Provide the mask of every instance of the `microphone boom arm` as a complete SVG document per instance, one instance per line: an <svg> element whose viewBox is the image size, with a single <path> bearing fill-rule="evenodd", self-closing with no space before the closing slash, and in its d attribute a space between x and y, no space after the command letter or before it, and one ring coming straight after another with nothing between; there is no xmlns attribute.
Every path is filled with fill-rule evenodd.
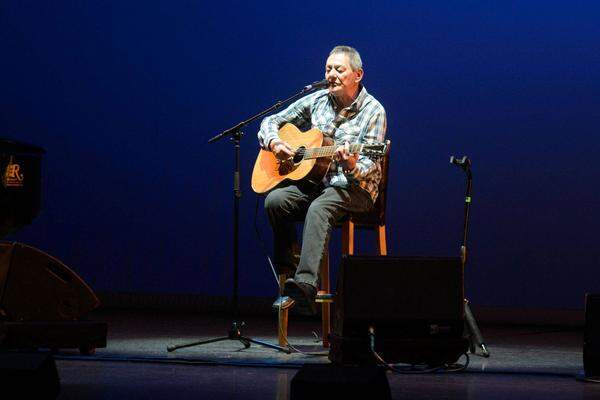
<svg viewBox="0 0 600 400"><path fill-rule="evenodd" d="M319 88L322 81L318 81L310 85L306 86L299 92L283 100L279 100L272 106L240 122L236 125L209 139L208 144L228 136L241 136L244 127L259 118L260 118L277 110L285 104L295 100L301 97L314 89Z"/></svg>

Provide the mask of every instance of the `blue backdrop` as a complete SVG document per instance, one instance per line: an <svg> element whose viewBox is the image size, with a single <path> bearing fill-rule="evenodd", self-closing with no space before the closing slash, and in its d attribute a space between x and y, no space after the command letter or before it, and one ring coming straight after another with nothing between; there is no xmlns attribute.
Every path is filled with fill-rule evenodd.
<svg viewBox="0 0 600 400"><path fill-rule="evenodd" d="M394 143L391 163L388 226L390 255L457 255L461 237L465 174L448 164L449 156L467 154L473 159L474 187L469 265L466 271L466 291L473 304L497 306L581 308L585 291L600 291L600 250L596 243L600 214L599 166L600 138L600 7L596 2L502 1L357 2L333 3L320 2L82 1L44 2L19 0L0 3L0 135L46 147L44 211L34 223L11 237L42 249L63 260L98 291L114 291L229 295L231 288L232 183L233 149L228 141L206 144L213 135L323 76L325 57L335 44L351 44L361 52L365 67L365 86L388 109L388 135ZM257 149L256 123L249 126L242 144L242 167L240 295L273 296L274 281L253 228L256 199L248 184ZM270 232L260 202L258 225L270 248ZM359 252L373 253L373 237L360 235ZM339 235L336 231L332 246L339 250Z"/></svg>

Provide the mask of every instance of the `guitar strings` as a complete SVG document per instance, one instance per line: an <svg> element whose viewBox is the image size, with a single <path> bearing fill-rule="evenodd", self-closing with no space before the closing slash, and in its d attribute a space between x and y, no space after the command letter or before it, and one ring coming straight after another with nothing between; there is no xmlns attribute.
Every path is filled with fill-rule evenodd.
<svg viewBox="0 0 600 400"><path fill-rule="evenodd" d="M335 151L336 146L323 146L325 147L313 148L299 147L294 153L299 156L303 159L308 158L316 158L323 157L332 156ZM356 152L361 150L363 144L350 144L350 152Z"/></svg>

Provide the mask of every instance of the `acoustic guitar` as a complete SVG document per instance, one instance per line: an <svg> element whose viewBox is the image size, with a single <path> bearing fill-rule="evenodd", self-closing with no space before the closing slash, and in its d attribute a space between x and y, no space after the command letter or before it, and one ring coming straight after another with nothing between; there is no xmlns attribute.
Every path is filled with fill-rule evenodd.
<svg viewBox="0 0 600 400"><path fill-rule="evenodd" d="M303 180L315 185L322 181L329 168L338 145L335 145L332 139L326 136L315 128L302 133L294 124L287 123L279 129L279 137L294 149L294 156L285 160L277 159L272 151L260 150L254 166L251 182L252 189L257 193L265 193L287 180L298 181ZM362 144L350 144L350 152L376 157L385 155L386 147L385 143L364 143Z"/></svg>

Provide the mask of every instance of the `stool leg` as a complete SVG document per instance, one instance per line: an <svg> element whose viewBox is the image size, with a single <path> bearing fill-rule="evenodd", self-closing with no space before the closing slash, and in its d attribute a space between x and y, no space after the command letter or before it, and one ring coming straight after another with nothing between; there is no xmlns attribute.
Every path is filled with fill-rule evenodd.
<svg viewBox="0 0 600 400"><path fill-rule="evenodd" d="M330 302L322 302L322 317L323 347L328 348L330 347L329 336L331 332L330 321ZM322 261L321 266L321 291L326 293L330 293L329 266L329 261L328 252L326 252Z"/></svg>
<svg viewBox="0 0 600 400"><path fill-rule="evenodd" d="M376 233L377 237L377 246L379 254L383 256L387 255L387 249L386 236L385 225L381 225L376 228L377 229Z"/></svg>
<svg viewBox="0 0 600 400"><path fill-rule="evenodd" d="M289 308L278 309L278 342L280 346L287 346L288 324ZM284 285L286 278L286 274L279 274L279 292L281 297L283 295Z"/></svg>
<svg viewBox="0 0 600 400"><path fill-rule="evenodd" d="M354 223L350 220L343 223L342 230L342 254L350 255L354 255Z"/></svg>

